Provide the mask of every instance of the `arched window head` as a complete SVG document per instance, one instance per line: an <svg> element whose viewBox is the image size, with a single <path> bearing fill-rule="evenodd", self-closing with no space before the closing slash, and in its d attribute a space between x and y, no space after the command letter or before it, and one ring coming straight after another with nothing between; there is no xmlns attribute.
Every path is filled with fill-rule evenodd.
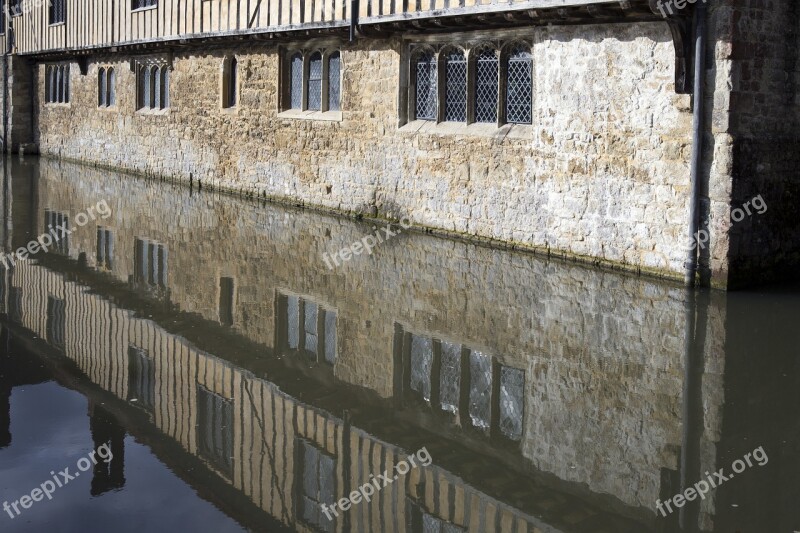
<svg viewBox="0 0 800 533"><path fill-rule="evenodd" d="M237 106L238 93L238 63L236 57L224 58L222 65L221 91L222 103L222 108L231 108Z"/></svg>
<svg viewBox="0 0 800 533"><path fill-rule="evenodd" d="M106 72L108 81L107 82L107 94L106 101L108 106L116 106L116 73L114 68L110 67Z"/></svg>
<svg viewBox="0 0 800 533"><path fill-rule="evenodd" d="M497 51L493 48L487 47L477 51L475 61L474 93L475 97L475 121L481 123L497 123L497 111L499 87L498 83L499 79L498 70L499 64Z"/></svg>
<svg viewBox="0 0 800 533"><path fill-rule="evenodd" d="M303 59L301 53L295 53L290 60L291 75L290 96L290 109L302 109L303 75Z"/></svg>
<svg viewBox="0 0 800 533"><path fill-rule="evenodd" d="M150 70L151 109L160 109L161 93L160 72L161 68L153 66Z"/></svg>
<svg viewBox="0 0 800 533"><path fill-rule="evenodd" d="M466 105L467 101L466 96L467 65L464 52L458 49L452 49L445 54L445 121L466 122Z"/></svg>
<svg viewBox="0 0 800 533"><path fill-rule="evenodd" d="M328 110L333 111L339 111L341 108L340 104L341 92L341 67L340 52L333 52L328 59Z"/></svg>
<svg viewBox="0 0 800 533"><path fill-rule="evenodd" d="M160 105L160 109L166 109L169 105L169 91L170 87L169 74L169 70L167 66L163 66L160 68L159 79L160 99L159 103Z"/></svg>
<svg viewBox="0 0 800 533"><path fill-rule="evenodd" d="M307 106L308 110L321 110L322 96L322 56L320 52L316 52L310 56L309 65L309 72L307 90Z"/></svg>
<svg viewBox="0 0 800 533"><path fill-rule="evenodd" d="M432 52L426 51L417 55L412 64L415 77L415 91L416 95L415 108L415 113L416 119L425 120L436 120L437 104L437 93L436 89L437 79L437 69L436 58Z"/></svg>
<svg viewBox="0 0 800 533"><path fill-rule="evenodd" d="M528 45L517 44L509 52L507 63L506 106L506 120L509 123L532 124L532 56Z"/></svg>

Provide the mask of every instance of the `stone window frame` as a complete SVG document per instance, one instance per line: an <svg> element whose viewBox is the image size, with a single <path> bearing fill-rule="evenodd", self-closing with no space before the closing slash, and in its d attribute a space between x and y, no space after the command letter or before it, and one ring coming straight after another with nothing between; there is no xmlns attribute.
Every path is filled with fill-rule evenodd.
<svg viewBox="0 0 800 533"><path fill-rule="evenodd" d="M136 99L135 100L136 112L140 114L168 114L171 106L170 90L172 65L169 60L159 57L133 59L131 66L135 74Z"/></svg>
<svg viewBox="0 0 800 533"><path fill-rule="evenodd" d="M290 47L281 51L281 71L280 75L281 87L279 102L278 117L285 118L336 121L342 121L342 95L344 64L344 55L340 47L336 45L308 48ZM310 67L311 59L318 53L322 61L320 106L319 110L309 109L309 87ZM302 79L301 102L299 107L292 105L292 61L299 55L302 61ZM331 109L330 74L331 57L338 56L339 72L338 109Z"/></svg>
<svg viewBox="0 0 800 533"><path fill-rule="evenodd" d="M46 106L69 106L71 94L70 91L70 73L71 71L69 63L52 63L45 65L44 100Z"/></svg>
<svg viewBox="0 0 800 533"><path fill-rule="evenodd" d="M403 48L401 61L400 106L399 126L401 130L424 131L440 131L444 133L459 133L474 132L480 134L494 135L502 128L517 128L523 133L532 127L535 119L535 63L533 59L533 40L530 36L522 35L512 32L501 32L500 36L491 39L470 33L425 38L417 36L409 37L407 45ZM530 50L532 75L530 97L531 123L508 122L506 118L506 108L509 53L519 45ZM452 122L445 120L445 96L446 92L445 57L454 47L464 51L467 64L467 116L465 122ZM478 122L476 115L476 82L477 58L480 52L488 48L494 50L498 58L497 102L496 123ZM416 117L417 98L416 59L427 52L433 54L437 66L435 119Z"/></svg>
<svg viewBox="0 0 800 533"><path fill-rule="evenodd" d="M241 84L240 80L241 66L239 59L235 54L230 56L225 56L222 61L220 73L220 93L221 99L220 104L222 110L234 111L238 110L241 96L240 91Z"/></svg>
<svg viewBox="0 0 800 533"><path fill-rule="evenodd" d="M100 65L98 69L98 107L102 109L115 109L117 101L116 92L117 69L112 65Z"/></svg>

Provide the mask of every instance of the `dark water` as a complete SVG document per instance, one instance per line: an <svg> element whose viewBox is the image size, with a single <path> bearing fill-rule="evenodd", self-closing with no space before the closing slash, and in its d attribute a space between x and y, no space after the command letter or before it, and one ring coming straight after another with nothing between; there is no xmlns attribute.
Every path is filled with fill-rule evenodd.
<svg viewBox="0 0 800 533"><path fill-rule="evenodd" d="M702 292L690 294L678 286L403 231L329 270L322 257L376 232L370 225L44 159L8 162L3 184L3 250L17 250L58 223L75 231L29 260L0 263L0 504L0 531L415 531L438 532L654 531L789 532L800 530L800 294L795 286L732 294ZM720 484L669 513L656 511L656 500L665 501L710 477ZM327 515L321 508L359 489L371 499ZM45 497L40 489L56 481L67 481Z"/></svg>

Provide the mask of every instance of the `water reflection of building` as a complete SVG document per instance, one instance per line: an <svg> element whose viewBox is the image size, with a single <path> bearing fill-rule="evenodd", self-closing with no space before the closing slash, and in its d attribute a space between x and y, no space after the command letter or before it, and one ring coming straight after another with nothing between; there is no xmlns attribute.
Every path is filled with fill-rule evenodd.
<svg viewBox="0 0 800 533"><path fill-rule="evenodd" d="M95 273L81 272L79 283L54 272L74 264L24 265L10 273L9 315L37 334L58 339L64 322L63 350L97 384L148 415L153 424L275 518L294 526L302 522L324 529L315 505L346 493L399 460L402 435L363 414L364 424L345 422L350 390L364 390L392 406L392 423L463 448L464 457L483 456L497 470L505 468L544 481L510 505L478 489L469 465L411 473L404 487L392 487L376 501L353 510L335 528L402 530L407 523L445 523L475 531L492 523L508 531L544 526L533 514L559 519L590 520L606 513L622 523L652 521L652 504L664 491L663 471L674 478L682 443L683 293L650 282L564 266L557 269L531 258L421 237L386 244L367 261L352 261L333 273L313 261L325 251L358 239L362 227L338 220L321 229L315 216L246 206L114 176L65 164L42 162L35 208L74 215L104 198L112 205L112 217L89 225L74 232L65 254L74 260L84 253ZM230 345L209 350L123 308L136 293L195 319L201 328L217 322ZM707 389L708 414L700 438L702 469L711 469L720 392ZM317 385L318 391L283 392L282 375L295 371ZM282 363L264 378L250 367L277 356ZM101 295L104 291L127 295L120 307ZM708 523L715 504L709 498L700 510ZM104 180L103 198L95 192L95 178ZM234 363L228 354L251 350ZM712 345L709 356L719 358L722 349ZM718 317L708 323L709 331L720 327ZM237 346L239 336L251 343Z"/></svg>

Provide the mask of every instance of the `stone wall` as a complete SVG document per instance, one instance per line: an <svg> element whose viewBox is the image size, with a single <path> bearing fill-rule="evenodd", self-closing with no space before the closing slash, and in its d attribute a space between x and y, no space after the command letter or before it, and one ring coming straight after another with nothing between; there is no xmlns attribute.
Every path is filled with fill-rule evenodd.
<svg viewBox="0 0 800 533"><path fill-rule="evenodd" d="M85 77L72 68L72 102L68 107L44 105L37 90L38 140L45 154L182 179L336 210L394 217L408 215L414 224L678 277L685 261L691 116L688 96L674 94L674 46L664 22L616 25L534 27L509 33L534 42L534 125L507 127L483 136L459 126L423 129L402 122L400 85L407 44L399 38L342 44L342 121L318 121L278 116L280 50L274 46L255 45L175 53L168 112L161 114L135 112L135 78L126 56L92 57ZM241 103L234 112L220 106L220 74L223 57L233 53L239 58ZM117 68L117 107L109 110L97 108L97 68L110 63ZM493 32L454 36L453 41L497 37ZM39 85L43 84L44 66L39 65Z"/></svg>

